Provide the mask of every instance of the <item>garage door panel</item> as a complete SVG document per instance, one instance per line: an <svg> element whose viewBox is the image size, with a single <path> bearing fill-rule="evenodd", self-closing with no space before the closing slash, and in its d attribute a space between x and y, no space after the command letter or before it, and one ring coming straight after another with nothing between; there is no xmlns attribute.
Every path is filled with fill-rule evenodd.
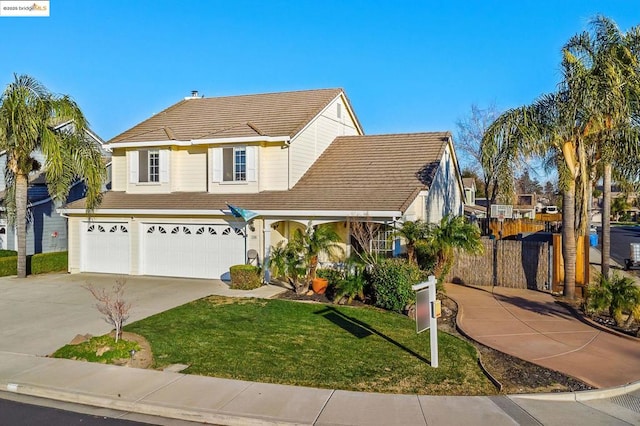
<svg viewBox="0 0 640 426"><path fill-rule="evenodd" d="M90 222L84 224L83 232L82 259L81 270L85 272L112 273L117 273L128 274L130 271L130 242L129 225L125 223L99 222Z"/></svg>
<svg viewBox="0 0 640 426"><path fill-rule="evenodd" d="M231 265L244 262L245 243L244 232L228 225L206 224L145 224L143 235L144 240L142 253L143 273L147 275L174 276L200 278L219 278L226 273Z"/></svg>

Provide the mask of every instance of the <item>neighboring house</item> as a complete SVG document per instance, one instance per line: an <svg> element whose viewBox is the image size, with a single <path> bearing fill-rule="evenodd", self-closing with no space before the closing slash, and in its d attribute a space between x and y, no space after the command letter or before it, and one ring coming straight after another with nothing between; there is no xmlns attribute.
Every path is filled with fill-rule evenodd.
<svg viewBox="0 0 640 426"><path fill-rule="evenodd" d="M368 220L388 225L379 234L380 250L389 255L394 248L389 235L399 221L421 219L435 223L445 214L463 214L463 187L450 133L446 132L365 136L348 99L341 88L215 98L189 97L157 114L112 139L108 145L112 150L112 190L104 194L103 203L88 217L83 200L69 204L62 210L69 218L69 271L208 278L225 277L231 265L245 263L248 250L256 250L262 263L272 247L309 223L331 224L343 239L343 247L350 252L350 222ZM247 223L231 215L227 203L257 213L257 217Z"/></svg>
<svg viewBox="0 0 640 426"><path fill-rule="evenodd" d="M464 190L465 197L464 202L464 213L466 217L473 221L482 218L486 218L486 207L481 206L476 204L476 194L477 190L476 183L474 178L462 178Z"/></svg>
<svg viewBox="0 0 640 426"><path fill-rule="evenodd" d="M44 172L36 172L29 176L27 221L27 244L26 249L27 255L67 250L67 219L59 214L56 210L56 206L48 192ZM6 209L0 206L0 249L17 250L17 237L14 226L9 225ZM104 141L91 131L86 131L87 137L94 141L101 151L108 171L110 171L110 151L103 147ZM72 202L85 197L86 188L82 182L78 181L73 185L67 198L67 202ZM0 196L3 200L6 189L5 171L7 158L6 152L0 152ZM45 161L44 155L39 150L31 154L40 164L44 165ZM62 130L69 124L63 124L57 128ZM107 183L105 189L110 188Z"/></svg>
<svg viewBox="0 0 640 426"><path fill-rule="evenodd" d="M536 214L537 198L536 194L519 194L515 197L516 199L516 203L513 207L513 218L516 219L524 218L529 219L536 219Z"/></svg>

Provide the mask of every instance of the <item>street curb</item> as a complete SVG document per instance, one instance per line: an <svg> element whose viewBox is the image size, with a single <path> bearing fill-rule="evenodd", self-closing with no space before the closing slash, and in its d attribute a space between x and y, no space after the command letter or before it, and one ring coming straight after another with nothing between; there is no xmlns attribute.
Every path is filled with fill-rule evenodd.
<svg viewBox="0 0 640 426"><path fill-rule="evenodd" d="M595 400L600 399L606 399L622 395L640 390L640 381L639 381L612 388L562 393L530 394L520 394L508 395L509 398L516 399L520 398L523 399L546 400L553 401L574 401L574 402Z"/></svg>
<svg viewBox="0 0 640 426"><path fill-rule="evenodd" d="M297 422L289 422L284 420L261 417L249 417L222 413L211 410L196 410L136 401L128 401L82 393L72 392L61 389L31 385L8 383L10 384L0 383L0 392L6 392L72 403L116 410L121 411L182 420L210 424L236 426L285 425L301 424Z"/></svg>

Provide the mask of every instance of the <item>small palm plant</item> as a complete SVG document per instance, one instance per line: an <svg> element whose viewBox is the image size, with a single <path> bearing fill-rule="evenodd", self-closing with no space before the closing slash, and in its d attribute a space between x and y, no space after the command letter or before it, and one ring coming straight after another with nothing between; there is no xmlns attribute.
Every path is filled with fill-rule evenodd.
<svg viewBox="0 0 640 426"><path fill-rule="evenodd" d="M442 283L450 271L453 263L455 250L460 250L472 254L481 254L483 250L483 246L480 239L480 232L478 228L467 221L465 217L446 215L441 220L439 224L430 226L427 232L426 238L432 252L436 258L436 263L434 269L434 274L437 279L439 292L443 290Z"/></svg>
<svg viewBox="0 0 640 426"><path fill-rule="evenodd" d="M340 245L341 238L330 226L314 226L310 223L304 230L297 229L293 236L286 245L283 241L271 249L271 264L272 272L277 276L283 274L298 294L306 293L309 289L310 283L316 276L320 255L325 254L335 258L343 255L344 251Z"/></svg>
<svg viewBox="0 0 640 426"><path fill-rule="evenodd" d="M415 246L418 241L425 239L428 231L428 225L419 219L415 221L405 221L399 229L395 233L396 236L402 237L405 241L408 259L412 263L416 264L416 255Z"/></svg>
<svg viewBox="0 0 640 426"><path fill-rule="evenodd" d="M635 284L634 280L628 277L622 277L615 273L610 279L601 274L598 284L589 287L587 295L587 310L593 312L608 311L618 326L630 327L635 319L640 319L640 288ZM624 313L629 313L625 322L624 318Z"/></svg>

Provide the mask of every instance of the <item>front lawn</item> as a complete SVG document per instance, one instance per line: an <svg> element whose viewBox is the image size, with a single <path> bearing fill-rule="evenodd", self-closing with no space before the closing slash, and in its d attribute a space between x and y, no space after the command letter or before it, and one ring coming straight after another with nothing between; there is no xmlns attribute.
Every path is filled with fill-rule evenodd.
<svg viewBox="0 0 640 426"><path fill-rule="evenodd" d="M439 331L439 369L429 366L430 349L428 332L416 335L414 322L407 317L369 307L357 308L276 300L238 299L212 296L173 309L126 326L124 330L142 335L151 343L156 368L178 363L190 365L185 373L253 381L370 392L466 395L490 394L496 391L477 366L475 349L465 341Z"/></svg>

